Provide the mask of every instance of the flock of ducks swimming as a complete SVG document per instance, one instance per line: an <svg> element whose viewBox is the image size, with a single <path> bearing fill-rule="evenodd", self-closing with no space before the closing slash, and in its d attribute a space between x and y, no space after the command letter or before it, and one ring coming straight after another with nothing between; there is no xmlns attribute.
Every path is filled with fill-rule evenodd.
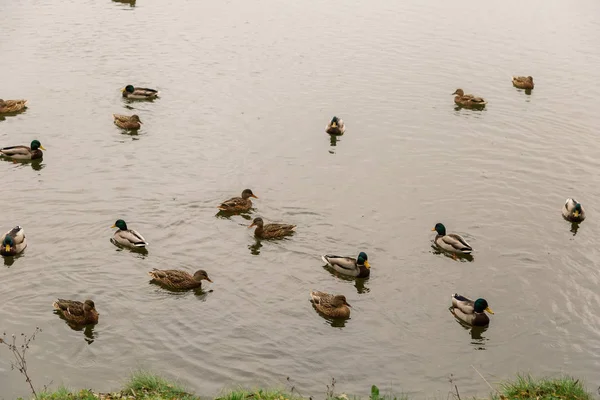
<svg viewBox="0 0 600 400"><path fill-rule="evenodd" d="M164 270L154 269L148 273L152 281L166 289L175 291L201 289L202 281L213 282L205 270L198 270L193 275L183 270ZM461 321L472 326L487 326L490 321L486 313L494 314L483 297L473 300L458 294L452 294L450 309L453 315ZM72 327L97 323L99 315L92 300L88 299L83 302L71 300L57 299L52 306ZM360 252L357 258L323 254L322 259L328 267L345 276L361 279L370 277L370 266L366 252ZM311 291L310 297L315 309L324 316L333 319L347 319L350 315L350 307L344 295L335 295L319 291ZM446 227L438 222L432 230L436 232L434 243L439 249L450 254L455 258L470 255L473 249L461 235L446 232ZM149 244L139 232L129 228L124 219L118 219L112 227L117 229L110 241L118 247L144 251ZM255 227L254 235L261 239L279 239L293 234L297 225L274 223L265 224L261 217L256 217L248 228ZM26 237L22 226L16 226L1 237L0 255L7 257L14 256L24 251L27 246ZM38 140L33 140L29 146L13 146L0 149L0 157L16 160L33 160L42 158L44 148ZM234 197L224 201L218 206L219 212L229 215L252 212L252 198L259 199L250 189L244 189L239 197ZM128 85L121 90L123 98L130 100L153 100L159 97L157 90ZM487 103L483 98L464 93L463 89L458 89L453 93L456 106L474 109L482 109ZM585 212L580 203L573 199L568 198L562 209L562 216L573 223L581 223L585 218ZM115 125L124 130L138 130L142 123L137 115L127 115L113 114ZM27 100L0 100L0 114L17 114L26 108ZM344 121L335 115L326 126L325 131L331 135L343 135L346 129ZM529 91L534 88L533 78L516 76L511 80L515 87Z"/></svg>

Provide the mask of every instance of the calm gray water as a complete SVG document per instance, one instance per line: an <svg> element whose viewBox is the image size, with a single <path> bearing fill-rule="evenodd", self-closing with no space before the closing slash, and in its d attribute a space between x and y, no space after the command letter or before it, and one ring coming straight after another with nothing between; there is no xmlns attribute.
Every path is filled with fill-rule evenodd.
<svg viewBox="0 0 600 400"><path fill-rule="evenodd" d="M600 73L600 3L595 0L552 0L477 2L436 0L416 1L174 1L140 0L135 6L113 1L4 1L0 14L0 98L29 98L29 110L0 120L0 146L27 144L38 138L47 149L41 165L0 163L3 192L1 232L19 223L25 228L30 245L23 256L0 268L0 332L29 334L37 325L44 329L29 351L28 362L34 383L115 390L130 372L141 367L175 378L202 395L213 395L230 386L284 385L287 376L304 395L323 396L332 376L337 380L336 391L365 395L373 383L383 390L403 391L417 397L446 396L451 372L463 396L490 392L471 364L493 384L520 371L553 376L569 373L585 380L590 389L597 388L600 350L598 215L600 196L598 121ZM255 213L270 221L298 224L298 234L284 241L256 243L244 217L215 218L216 204L249 186L258 196ZM148 282L147 271L153 268L206 269L214 281L205 295L168 293ZM447 312L452 292L485 297L496 313L487 332L471 334ZM101 321L91 332L73 331L51 309L52 300L56 297L95 300ZM337 278L322 267L322 253L356 254L366 250L373 268L371 279L361 284ZM332 327L308 303L310 289L344 293L355 308L344 327ZM431 250L432 226L439 221L467 238L475 249L474 262L459 262ZM116 218L123 218L150 241L148 256L117 250L109 241ZM0 396L8 399L29 392L24 381L10 366L8 350L0 347ZM559 213L567 196L583 202L588 217L575 236ZM129 83L160 89L162 98L152 103L124 103L118 89ZM490 101L485 111L454 110L451 94L458 86ZM137 136L125 135L112 124L112 113L138 113L145 124ZM346 120L347 132L333 147L323 127L334 113ZM510 75L533 75L537 86L530 96L510 86Z"/></svg>

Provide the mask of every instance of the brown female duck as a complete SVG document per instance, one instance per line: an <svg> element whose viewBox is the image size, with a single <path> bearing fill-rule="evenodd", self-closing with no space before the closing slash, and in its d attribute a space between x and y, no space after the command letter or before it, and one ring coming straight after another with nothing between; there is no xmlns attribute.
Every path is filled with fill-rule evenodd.
<svg viewBox="0 0 600 400"><path fill-rule="evenodd" d="M534 84L533 79L531 76L523 77L525 76L513 76L512 78L512 82L514 86L518 88L527 90L531 90L534 88Z"/></svg>
<svg viewBox="0 0 600 400"><path fill-rule="evenodd" d="M253 223L248 227L251 228L257 226L254 233L256 237L264 239L272 239L281 238L285 236L290 235L295 231L296 225L282 224L270 224L264 225L264 220L260 217L258 217L253 220Z"/></svg>
<svg viewBox="0 0 600 400"><path fill-rule="evenodd" d="M241 193L241 197L234 197L225 201L218 207L220 211L229 212L248 212L252 206L252 202L249 198L259 198L253 194L252 190L246 189Z"/></svg>
<svg viewBox="0 0 600 400"><path fill-rule="evenodd" d="M154 269L147 273L152 277L152 281L172 290L185 290L201 288L202 280L206 280L212 283L213 282L208 276L206 271L202 270L196 271L193 276L188 272L180 270L164 270Z"/></svg>
<svg viewBox="0 0 600 400"><path fill-rule="evenodd" d="M61 313L68 322L78 325L97 324L99 315L92 300L86 300L83 303L78 301L59 299L57 299L53 304L54 309Z"/></svg>
<svg viewBox="0 0 600 400"><path fill-rule="evenodd" d="M344 295L334 295L318 291L312 291L310 294L313 304L318 311L328 317L333 318L338 318L347 319L350 315L350 304L348 304Z"/></svg>
<svg viewBox="0 0 600 400"><path fill-rule="evenodd" d="M142 123L138 115L129 116L117 114L113 114L114 120L115 125L122 129L131 130L135 130L140 129Z"/></svg>
<svg viewBox="0 0 600 400"><path fill-rule="evenodd" d="M480 108L484 107L487 103L484 99L480 97L476 97L470 94L465 94L462 89L457 89L452 95L456 95L454 99L455 104L461 107L468 108Z"/></svg>
<svg viewBox="0 0 600 400"><path fill-rule="evenodd" d="M25 109L26 107L27 100L22 99L18 100L6 100L0 99L0 114L7 113L14 113L19 112Z"/></svg>

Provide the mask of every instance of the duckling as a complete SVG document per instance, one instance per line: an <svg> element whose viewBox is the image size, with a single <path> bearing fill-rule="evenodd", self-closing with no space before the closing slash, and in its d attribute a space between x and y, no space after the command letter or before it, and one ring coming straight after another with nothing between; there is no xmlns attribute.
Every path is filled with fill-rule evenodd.
<svg viewBox="0 0 600 400"><path fill-rule="evenodd" d="M80 325L97 324L99 315L92 300L86 300L82 303L78 301L58 299L53 304L53 308L57 311L62 314L65 319L69 322L76 325Z"/></svg>
<svg viewBox="0 0 600 400"><path fill-rule="evenodd" d="M21 111L25 109L26 107L27 100L22 99L18 100L6 100L0 99L0 114L9 113L16 113Z"/></svg>
<svg viewBox="0 0 600 400"><path fill-rule="evenodd" d="M336 135L342 135L345 131L345 125L342 119L337 117L338 116L334 116L331 121L327 124L326 128L326 132L329 134Z"/></svg>
<svg viewBox="0 0 600 400"><path fill-rule="evenodd" d="M156 90L148 88L138 88L128 84L125 88L121 89L122 96L129 99L138 100L151 100L157 98L160 93Z"/></svg>
<svg viewBox="0 0 600 400"><path fill-rule="evenodd" d="M568 198L565 203L562 209L562 214L565 219L571 222L582 222L585 218L585 212L581 204L574 199Z"/></svg>
<svg viewBox="0 0 600 400"><path fill-rule="evenodd" d="M22 252L27 246L26 237L24 233L24 229L20 226L16 226L2 236L2 245L0 249L0 254L3 256L13 256L18 254Z"/></svg>
<svg viewBox="0 0 600 400"><path fill-rule="evenodd" d="M38 140L33 140L30 145L30 147L24 146L15 146L0 148L0 156L12 159L19 160L29 160L40 159L44 156L42 150L46 150L41 144Z"/></svg>
<svg viewBox="0 0 600 400"><path fill-rule="evenodd" d="M114 123L120 128L128 130L135 130L140 129L142 123L138 115L127 116L125 115L113 114L114 119Z"/></svg>
<svg viewBox="0 0 600 400"><path fill-rule="evenodd" d="M322 260L329 266L341 274L352 276L359 278L367 278L370 274L370 263L369 265L367 254L363 252L360 252L357 259L353 258L333 255L323 255Z"/></svg>
<svg viewBox="0 0 600 400"><path fill-rule="evenodd" d="M218 207L220 211L229 212L247 212L251 209L252 205L251 197L258 199L258 197L254 195L251 189L246 189L241 193L241 197L234 197L225 201Z"/></svg>
<svg viewBox="0 0 600 400"><path fill-rule="evenodd" d="M441 223L437 223L432 230L438 232L434 240L437 246L438 246L442 249L452 253L461 254L465 255L470 254L473 250L463 237L457 234L446 234L446 230L445 226Z"/></svg>
<svg viewBox="0 0 600 400"><path fill-rule="evenodd" d="M312 291L310 294L313 304L318 311L328 317L333 318L347 319L350 315L350 304L348 304L345 295L334 295L318 291Z"/></svg>
<svg viewBox="0 0 600 400"><path fill-rule="evenodd" d="M253 220L253 222L248 228L256 226L255 233L254 233L256 237L264 239L272 239L281 238L285 236L293 234L297 225L281 224L270 224L264 225L263 219L260 217L258 217Z"/></svg>
<svg viewBox="0 0 600 400"><path fill-rule="evenodd" d="M132 229L128 229L127 225L124 220L120 219L115 222L115 224L110 228L118 228L113 237L113 243L126 247L131 248L145 248L149 244L140 233Z"/></svg>
<svg viewBox="0 0 600 400"><path fill-rule="evenodd" d="M534 85L533 78L530 76L525 77L523 76L513 76L512 78L512 82L514 86L521 89L530 90L534 89Z"/></svg>
<svg viewBox="0 0 600 400"><path fill-rule="evenodd" d="M465 108L480 108L484 107L487 103L484 99L480 97L476 97L470 94L464 94L464 91L461 89L457 89L452 95L456 95L454 99L455 104Z"/></svg>
<svg viewBox="0 0 600 400"><path fill-rule="evenodd" d="M176 290L186 290L190 289L201 288L202 284L202 279L212 283L213 282L208 276L207 272L203 270L196 271L193 276L186 271L178 270L164 270L154 269L148 273L152 278L153 282L157 283L169 289Z"/></svg>
<svg viewBox="0 0 600 400"><path fill-rule="evenodd" d="M482 298L478 298L477 300L473 301L456 293L452 295L452 301L451 312L459 319L465 323L472 326L488 326L490 321L484 310L491 314L495 313L490 309L486 300Z"/></svg>

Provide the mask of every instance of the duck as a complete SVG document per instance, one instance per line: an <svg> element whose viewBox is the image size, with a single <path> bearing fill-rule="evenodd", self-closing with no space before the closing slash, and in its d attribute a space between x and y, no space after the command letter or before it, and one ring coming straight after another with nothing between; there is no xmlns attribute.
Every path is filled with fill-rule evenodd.
<svg viewBox="0 0 600 400"><path fill-rule="evenodd" d="M125 221L119 218L111 228L118 228L113 237L113 243L126 247L131 248L145 248L149 244L140 233L133 229L129 229Z"/></svg>
<svg viewBox="0 0 600 400"><path fill-rule="evenodd" d="M345 131L345 125L342 119L337 117L335 115L327 125L326 127L326 131L328 134L337 135L342 135Z"/></svg>
<svg viewBox="0 0 600 400"><path fill-rule="evenodd" d="M466 297L465 297L456 293L452 295L452 305L450 309L454 316L465 323L472 326L485 326L489 325L490 320L485 311L491 314L495 314L488 305L487 301L482 298L478 298L477 300L473 301Z"/></svg>
<svg viewBox="0 0 600 400"><path fill-rule="evenodd" d="M27 246L26 237L24 233L24 229L20 226L16 226L2 236L2 245L0 249L0 254L3 256L14 256L21 253Z"/></svg>
<svg viewBox="0 0 600 400"><path fill-rule="evenodd" d="M480 97L476 97L470 94L465 94L462 89L456 89L456 91L451 94L455 95L454 102L459 106L467 108L479 108L483 107L488 103L484 99Z"/></svg>
<svg viewBox="0 0 600 400"><path fill-rule="evenodd" d="M521 89L530 90L534 89L534 85L533 78L530 76L525 77L523 76L513 76L512 79L512 84L516 87Z"/></svg>
<svg viewBox="0 0 600 400"><path fill-rule="evenodd" d="M333 318L347 319L350 315L350 309L351 305L347 303L346 297L343 295L334 295L319 291L312 291L310 294L312 302L317 310L318 311L328 317Z"/></svg>
<svg viewBox="0 0 600 400"><path fill-rule="evenodd" d="M447 234L445 226L441 223L437 223L432 230L438 232L434 240L435 244L442 249L452 253L466 255L470 254L473 250L463 237L457 234Z"/></svg>
<svg viewBox="0 0 600 400"><path fill-rule="evenodd" d="M0 114L9 113L14 113L19 112L25 109L26 107L27 100L22 99L16 100L6 100L0 99Z"/></svg>
<svg viewBox="0 0 600 400"><path fill-rule="evenodd" d="M249 198L254 198L258 199L257 195L254 195L251 189L244 189L241 194L241 197L234 197L227 200L222 203L218 206L218 209L225 212L248 212L252 206L252 202Z"/></svg>
<svg viewBox="0 0 600 400"><path fill-rule="evenodd" d="M33 140L30 145L30 147L22 145L20 146L15 146L0 148L0 156L7 158L18 160L32 160L39 159L43 158L43 154L42 150L46 150L41 144L39 140Z"/></svg>
<svg viewBox="0 0 600 400"><path fill-rule="evenodd" d="M121 88L122 96L129 99L140 100L149 100L157 98L159 94L158 90L147 88L137 88L132 85L128 85L122 89Z"/></svg>
<svg viewBox="0 0 600 400"><path fill-rule="evenodd" d="M330 267L342 274L359 278L366 278L370 276L370 265L368 261L368 255L364 252L360 252L357 258L339 256L335 255L323 255L322 260Z"/></svg>
<svg viewBox="0 0 600 400"><path fill-rule="evenodd" d="M120 128L128 130L135 130L140 129L142 123L138 115L135 114L131 116L122 115L118 114L113 114L114 119L114 123Z"/></svg>
<svg viewBox="0 0 600 400"><path fill-rule="evenodd" d="M194 275L182 270L164 270L154 269L147 273L152 277L152 281L161 285L169 289L178 290L185 290L201 288L202 284L202 279L212 283L213 282L208 276L207 272L204 270L199 270L194 273Z"/></svg>
<svg viewBox="0 0 600 400"><path fill-rule="evenodd" d="M562 214L565 219L571 222L580 222L584 221L585 217L585 212L581 204L572 198L568 198L565 203L562 209Z"/></svg>
<svg viewBox="0 0 600 400"><path fill-rule="evenodd" d="M95 303L91 300L87 299L83 303L79 301L61 299L57 299L53 304L53 308L57 311L62 314L67 321L76 325L80 325L97 324L98 322L99 315L95 307Z"/></svg>
<svg viewBox="0 0 600 400"><path fill-rule="evenodd" d="M285 236L293 234L297 225L281 224L270 224L264 225L264 220L260 217L256 217L248 228L256 227L254 234L256 237L264 239L272 239L281 238Z"/></svg>

